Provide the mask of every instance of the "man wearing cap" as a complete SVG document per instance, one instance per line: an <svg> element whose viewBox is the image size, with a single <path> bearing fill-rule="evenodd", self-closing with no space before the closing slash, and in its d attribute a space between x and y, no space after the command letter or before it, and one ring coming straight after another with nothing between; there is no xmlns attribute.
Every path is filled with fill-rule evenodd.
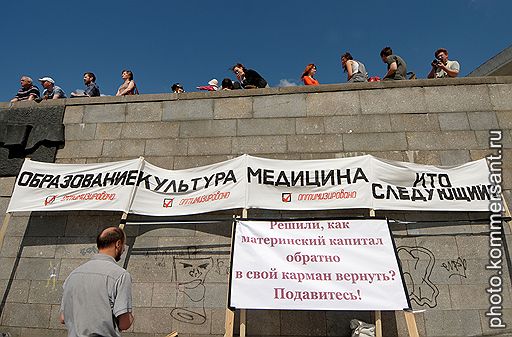
<svg viewBox="0 0 512 337"><path fill-rule="evenodd" d="M44 88L45 88L43 92L43 99L53 99L66 98L66 96L63 90L59 87L54 84L55 83L53 79L49 77L44 77L39 79L39 80Z"/></svg>
<svg viewBox="0 0 512 337"><path fill-rule="evenodd" d="M39 99L40 95L39 89L35 86L34 86L31 78L27 76L22 76L20 80L21 86L21 87L16 95L10 102L14 102L26 100L35 100Z"/></svg>

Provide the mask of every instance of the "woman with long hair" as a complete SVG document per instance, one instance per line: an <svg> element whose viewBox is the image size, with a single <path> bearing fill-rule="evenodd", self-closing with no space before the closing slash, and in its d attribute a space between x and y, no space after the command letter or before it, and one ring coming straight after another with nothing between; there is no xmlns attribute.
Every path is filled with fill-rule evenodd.
<svg viewBox="0 0 512 337"><path fill-rule="evenodd" d="M319 83L314 77L315 74L317 69L315 65L316 64L308 64L305 69L301 76L301 79L304 83L304 85L315 85L313 86L319 85Z"/></svg>
<svg viewBox="0 0 512 337"><path fill-rule="evenodd" d="M138 94L138 90L136 85L133 79L133 75L132 71L128 70L123 70L122 73L122 77L124 81L122 85L119 88L116 94L116 96L132 95L137 94Z"/></svg>
<svg viewBox="0 0 512 337"><path fill-rule="evenodd" d="M347 52L341 56L341 61L343 70L347 73L347 82L351 83L354 82L367 82L368 76L364 64L360 62L353 59L352 55L348 52Z"/></svg>

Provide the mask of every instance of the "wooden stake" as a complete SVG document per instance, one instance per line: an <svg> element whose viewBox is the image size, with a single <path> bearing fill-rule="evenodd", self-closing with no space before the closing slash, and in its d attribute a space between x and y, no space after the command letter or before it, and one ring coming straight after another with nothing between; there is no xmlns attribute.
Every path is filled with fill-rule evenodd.
<svg viewBox="0 0 512 337"><path fill-rule="evenodd" d="M505 216L507 217L511 217L511 215L510 210L506 201L503 195L501 195L501 198L503 203L503 207L505 211ZM508 223L510 231L512 232L512 221L508 221L507 223Z"/></svg>
<svg viewBox="0 0 512 337"><path fill-rule="evenodd" d="M225 324L225 332L224 337L233 337L234 325L235 316L235 312L228 307L229 298L228 296L226 303ZM230 252L230 256L232 256L231 251L232 253L232 244L234 236L234 232L235 224L234 224L236 216L234 214L233 217L232 232L231 236L232 240L231 241Z"/></svg>
<svg viewBox="0 0 512 337"><path fill-rule="evenodd" d="M378 337L382 337L382 324L381 315L381 311L375 311L375 336Z"/></svg>
<svg viewBox="0 0 512 337"><path fill-rule="evenodd" d="M418 331L416 322L414 314L412 311L404 311L405 318L409 335L411 337L419 337L419 333Z"/></svg>
<svg viewBox="0 0 512 337"><path fill-rule="evenodd" d="M235 312L230 309L227 306L226 310L225 327L225 332L224 337L233 337L234 323L235 316Z"/></svg>
<svg viewBox="0 0 512 337"><path fill-rule="evenodd" d="M125 224L125 222L127 218L128 214L127 212L123 212L119 226L120 229L124 230Z"/></svg>
<svg viewBox="0 0 512 337"><path fill-rule="evenodd" d="M375 336L378 337L382 337L382 326L381 311L375 311L374 316L375 314ZM369 210L369 216L371 217L375 217L375 211L373 208Z"/></svg>
<svg viewBox="0 0 512 337"><path fill-rule="evenodd" d="M6 213L5 217L4 217L2 226L0 229L0 249L2 248L4 239L7 231L8 226L10 222L11 217L11 213Z"/></svg>
<svg viewBox="0 0 512 337"><path fill-rule="evenodd" d="M129 196L127 211L123 213L119 226L123 231L125 226L126 220L134 200L136 192L137 192L137 185L134 185L134 187L130 193L130 198ZM144 168L145 162L144 157L140 156L139 159L140 163L139 164L138 171L141 172Z"/></svg>
<svg viewBox="0 0 512 337"><path fill-rule="evenodd" d="M240 337L245 337L246 335L247 312L246 309L241 309L240 312ZM242 218L247 218L248 214L248 211L245 207L242 211Z"/></svg>
<svg viewBox="0 0 512 337"><path fill-rule="evenodd" d="M246 309L241 309L240 312L240 337L245 337L246 335Z"/></svg>

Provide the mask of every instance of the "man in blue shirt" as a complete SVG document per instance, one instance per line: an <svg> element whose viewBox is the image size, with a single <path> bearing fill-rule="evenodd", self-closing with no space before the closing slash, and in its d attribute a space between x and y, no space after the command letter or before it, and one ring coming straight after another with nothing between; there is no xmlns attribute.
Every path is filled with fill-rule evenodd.
<svg viewBox="0 0 512 337"><path fill-rule="evenodd" d="M39 79L40 82L44 89L42 97L44 99L53 99L66 98L66 96L63 90L59 87L55 85L55 81L52 78L48 77L44 77Z"/></svg>
<svg viewBox="0 0 512 337"><path fill-rule="evenodd" d="M100 90L98 86L95 82L96 78L93 72L85 72L84 75L83 80L86 87L85 91L83 93L73 92L71 93L71 97L95 97L100 96Z"/></svg>

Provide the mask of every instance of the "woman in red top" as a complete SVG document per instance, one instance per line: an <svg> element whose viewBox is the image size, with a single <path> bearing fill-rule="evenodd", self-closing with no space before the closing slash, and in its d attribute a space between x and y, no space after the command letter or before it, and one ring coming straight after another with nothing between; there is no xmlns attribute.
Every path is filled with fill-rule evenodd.
<svg viewBox="0 0 512 337"><path fill-rule="evenodd" d="M319 85L319 82L315 79L313 78L316 72L316 66L313 64L308 64L305 69L301 77L304 83L304 85Z"/></svg>

